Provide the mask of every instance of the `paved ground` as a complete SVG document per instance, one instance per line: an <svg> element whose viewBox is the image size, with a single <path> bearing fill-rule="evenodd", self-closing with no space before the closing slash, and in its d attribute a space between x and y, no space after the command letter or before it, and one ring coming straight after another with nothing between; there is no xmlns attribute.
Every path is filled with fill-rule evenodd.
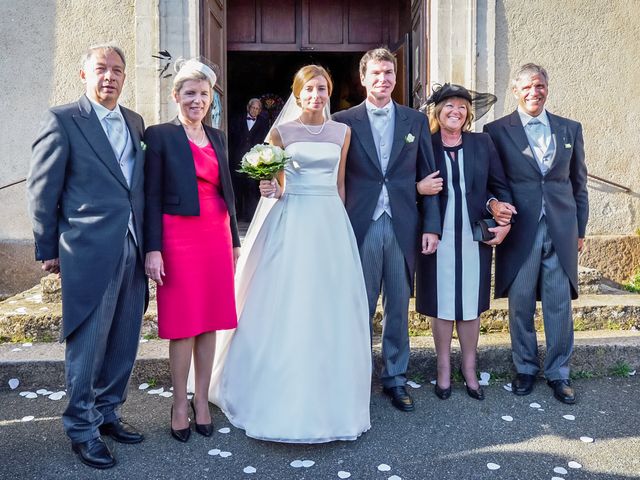
<svg viewBox="0 0 640 480"><path fill-rule="evenodd" d="M194 433L188 444L180 444L171 438L168 431L171 399L148 394L133 384L124 412L126 419L143 430L148 438L140 445L111 444L119 463L114 469L100 472L84 466L76 460L61 429L60 418L66 400L54 401L42 396L32 399L21 397L18 392L43 388L53 391L62 390L62 385L21 385L11 391L4 377L0 388L0 478L7 479L135 479L208 478L221 480L234 479L337 479L340 471L351 472L351 479L539 479L592 480L640 478L640 377L580 379L574 383L579 393L579 404L567 407L553 399L547 386L540 380L530 397L517 397L504 390L502 382L487 387L487 400L481 403L468 398L460 385L456 385L452 397L446 401L437 400L428 384L412 391L418 410L410 414L395 411L375 384L371 411L372 429L355 442L302 446L275 444L248 439L242 431L232 428L229 434L216 433L208 440ZM219 410L213 407L216 429L230 426ZM291 468L290 463L295 460L313 460L316 464L308 468ZM227 459L206 454L211 448L231 452ZM242 473L248 465L258 470L253 474ZM380 473L377 466L384 463L392 468ZM581 436L593 437L594 443L583 443ZM488 470L488 462L500 465L498 470ZM569 468L569 462L578 462L582 468ZM556 467L563 467L568 473L553 473ZM506 414L514 418L510 423L502 419ZM575 415L575 420L563 419L566 414ZM536 401L542 410L529 406ZM30 421L21 421L26 416L36 417Z"/></svg>

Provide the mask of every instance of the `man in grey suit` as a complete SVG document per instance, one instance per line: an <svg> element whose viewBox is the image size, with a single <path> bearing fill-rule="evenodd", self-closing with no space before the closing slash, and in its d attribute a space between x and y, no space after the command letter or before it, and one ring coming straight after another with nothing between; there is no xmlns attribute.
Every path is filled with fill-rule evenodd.
<svg viewBox="0 0 640 480"><path fill-rule="evenodd" d="M365 53L360 62L360 79L368 94L365 102L348 110L336 113L333 119L351 126L351 141L346 164L346 208L358 243L367 291L370 315L373 319L381 289L384 310L382 344L383 367L380 375L384 391L391 399L393 405L403 411L414 411L414 404L405 387L410 348L408 330L408 305L413 286L415 260L422 232L422 253L430 254L436 251L440 233L440 216L437 196L425 196L421 198L422 211L418 210L415 183L435 170L430 133L426 116L416 111L393 102L391 96L396 83L396 59L388 49L380 48Z"/></svg>
<svg viewBox="0 0 640 480"><path fill-rule="evenodd" d="M143 262L142 236L144 199L143 182L144 145L141 141L144 129L142 116L117 104L125 78L125 60L123 52L114 45L101 45L89 48L83 59L80 75L87 91L77 102L51 108L46 114L33 147L32 161L27 186L35 240L36 259L42 261L44 271L61 274L63 319L61 340L66 340L65 363L69 403L63 414L63 425L81 462L96 468L110 468L116 463L101 434L121 443L139 443L144 437L120 420L119 408L125 400L130 375L136 355L147 288Z"/></svg>
<svg viewBox="0 0 640 480"><path fill-rule="evenodd" d="M499 152L513 196L517 217L506 240L496 248L495 297L508 296L512 355L517 374L512 383L512 390L517 396L531 393L539 368L536 333L534 323L536 301L541 299L547 348L544 363L544 374L557 399L566 404L575 404L575 393L569 381L570 361L573 348L573 323L571 301L578 296L577 262L578 252L582 249L588 217L587 169L585 162L581 123L549 113L545 108L548 91L548 75L545 69L535 64L526 64L517 71L513 79L513 92L518 101L517 111L485 126ZM499 215L499 207L493 200L489 205L495 215Z"/></svg>

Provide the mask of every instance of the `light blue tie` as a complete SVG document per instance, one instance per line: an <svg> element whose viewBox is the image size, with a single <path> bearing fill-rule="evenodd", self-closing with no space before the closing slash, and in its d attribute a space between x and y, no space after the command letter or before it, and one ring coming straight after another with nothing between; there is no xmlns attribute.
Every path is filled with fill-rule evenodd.
<svg viewBox="0 0 640 480"><path fill-rule="evenodd" d="M373 116L372 120L373 126L376 132L382 137L386 128L389 111L389 108L372 108L371 112Z"/></svg>
<svg viewBox="0 0 640 480"><path fill-rule="evenodd" d="M110 111L105 117L107 129L107 134L113 150L118 161L120 161L127 142L127 138L123 118L117 111Z"/></svg>
<svg viewBox="0 0 640 480"><path fill-rule="evenodd" d="M529 137L533 144L540 150L543 155L547 148L544 136L544 125L536 118L534 118L527 123L527 128L529 133Z"/></svg>

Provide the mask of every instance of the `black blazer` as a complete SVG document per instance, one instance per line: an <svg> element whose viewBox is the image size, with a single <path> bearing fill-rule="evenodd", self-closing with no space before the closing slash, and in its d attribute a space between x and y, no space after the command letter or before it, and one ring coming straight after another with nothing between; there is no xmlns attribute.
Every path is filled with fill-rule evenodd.
<svg viewBox="0 0 640 480"><path fill-rule="evenodd" d="M146 144L145 171L145 252L162 251L162 214L196 216L200 215L197 182L194 162L187 136L179 120L176 118L170 122L149 127L145 130L144 140ZM218 157L221 192L229 213L233 247L240 247L240 241L235 213L235 203L227 155L226 141L223 132L204 124L204 130Z"/></svg>
<svg viewBox="0 0 640 480"><path fill-rule="evenodd" d="M425 196L419 199L422 209L421 215L417 205L416 182L435 170L434 162L427 117L416 110L394 103L395 111L395 127L393 144L386 174L382 173L364 101L359 105L333 115L333 119L351 127L351 139L346 166L345 186L346 190L346 208L359 246L361 245L371 224L381 187L383 183L387 186L393 218L392 223L396 237L404 255L410 277L413 278L416 256L420 241L420 232L441 234L438 200L433 196Z"/></svg>

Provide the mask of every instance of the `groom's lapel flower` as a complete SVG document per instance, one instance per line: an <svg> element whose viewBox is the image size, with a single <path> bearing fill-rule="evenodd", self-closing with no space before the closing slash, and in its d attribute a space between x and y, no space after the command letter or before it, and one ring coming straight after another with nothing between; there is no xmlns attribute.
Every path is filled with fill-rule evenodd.
<svg viewBox="0 0 640 480"><path fill-rule="evenodd" d="M415 137L410 133L405 136L405 143L413 143L415 139Z"/></svg>
<svg viewBox="0 0 640 480"><path fill-rule="evenodd" d="M140 141L140 149L141 147L142 151L146 151L147 147L146 143L144 141Z"/></svg>

